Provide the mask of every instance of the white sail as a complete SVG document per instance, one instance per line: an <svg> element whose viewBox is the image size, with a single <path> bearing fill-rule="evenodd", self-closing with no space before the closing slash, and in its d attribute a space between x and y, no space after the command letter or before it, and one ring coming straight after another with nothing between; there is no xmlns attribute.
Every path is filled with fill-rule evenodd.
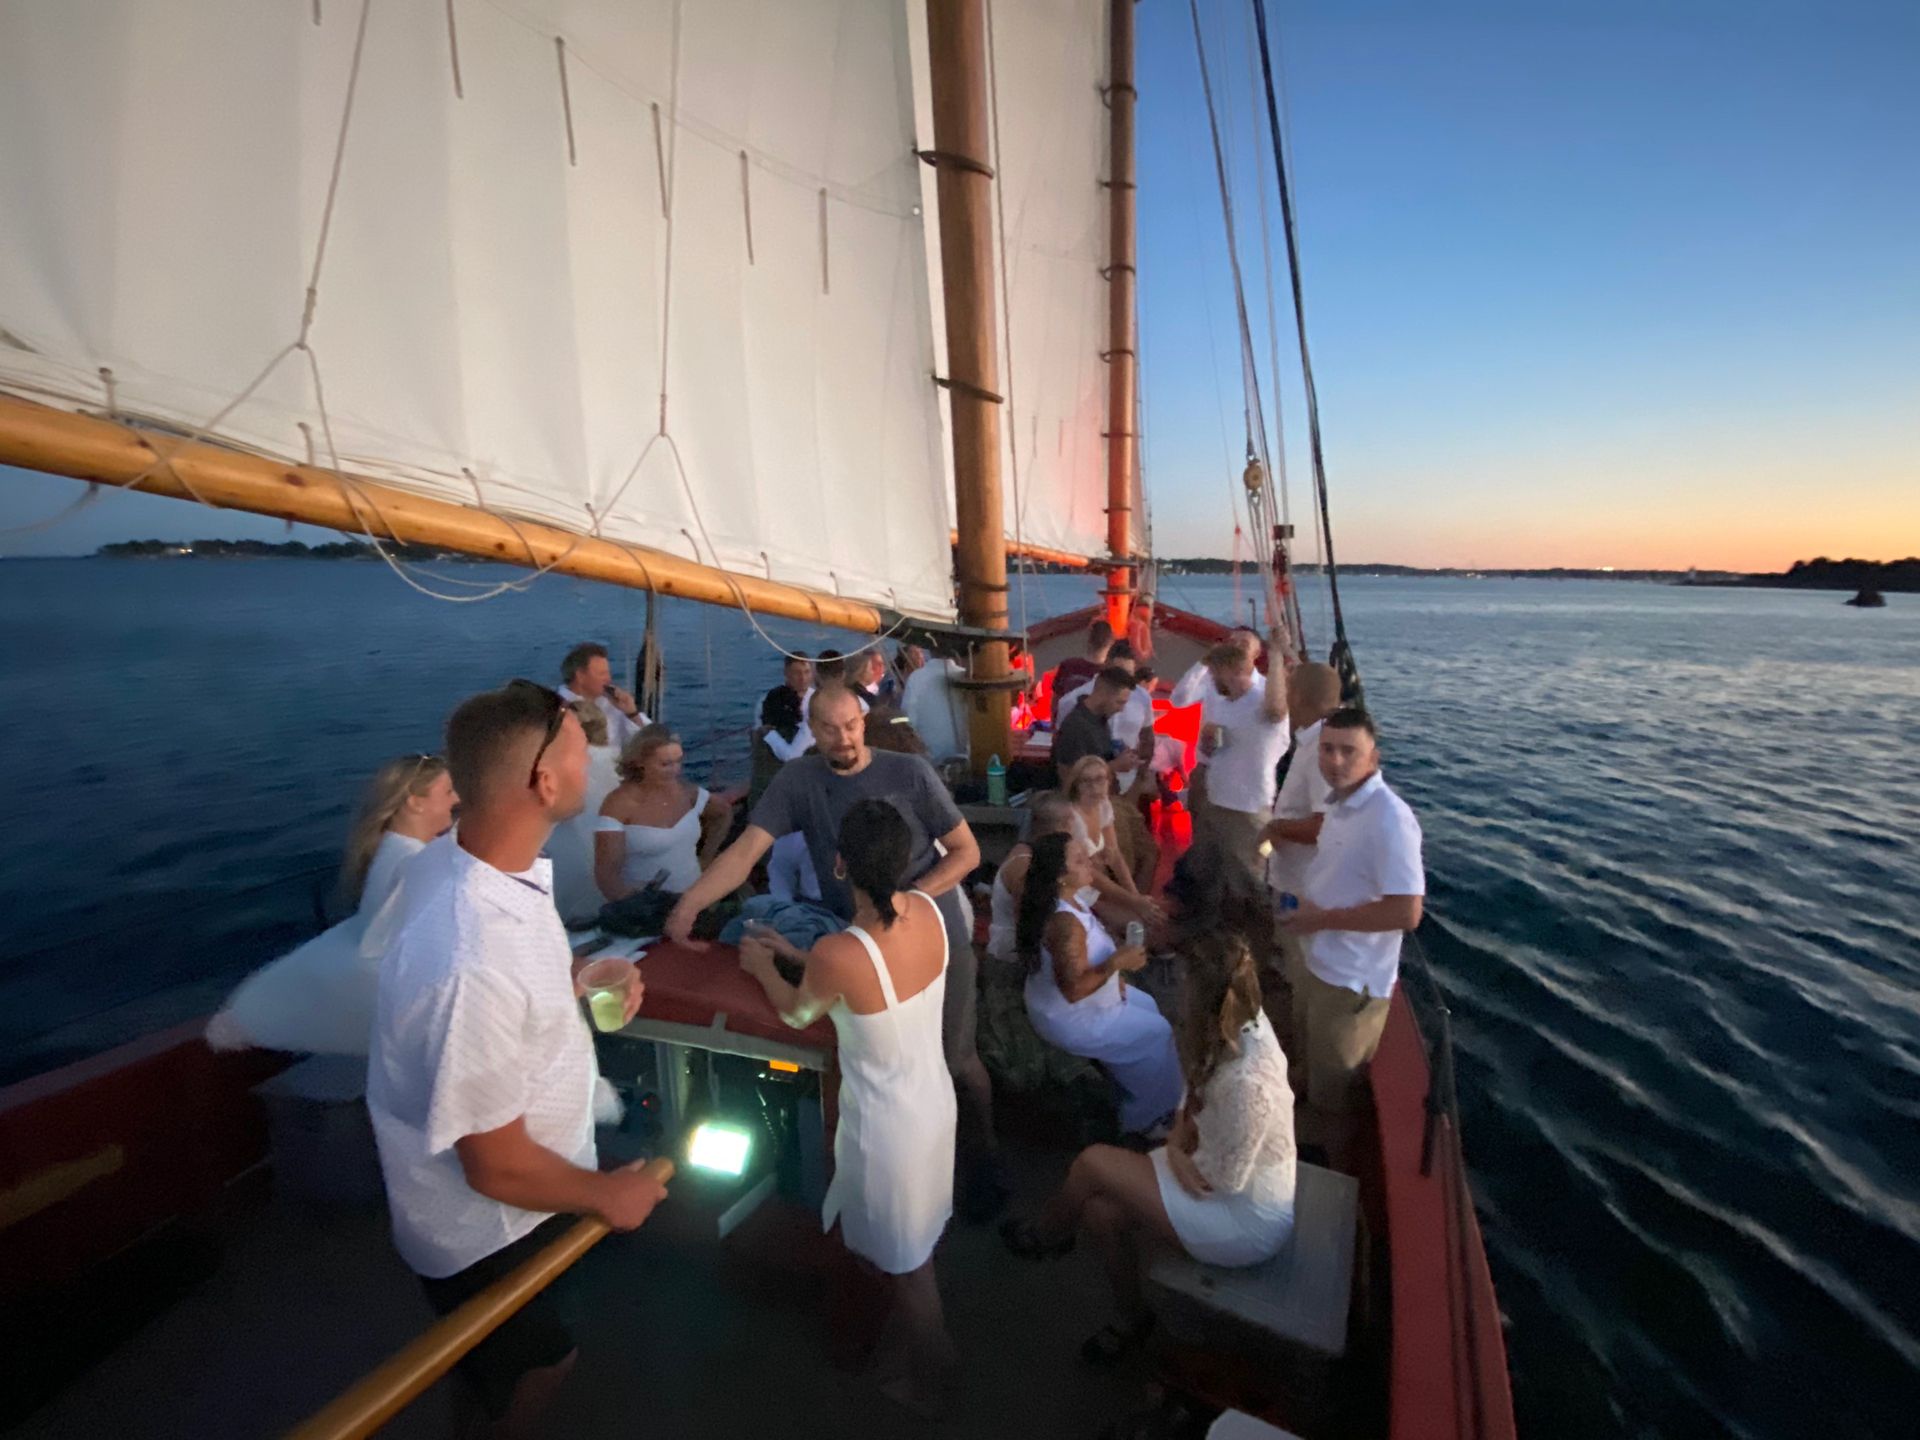
<svg viewBox="0 0 1920 1440"><path fill-rule="evenodd" d="M1003 414L1002 482L1006 537L1035 546L1091 557L1106 554L1106 449L1108 289L1101 272L1109 249L1107 179L1110 119L1102 97L1109 61L1109 0L999 0L992 4L992 82L997 124L997 234L1005 237L1004 265L996 265L1003 300L1000 381L1008 402ZM916 24L915 47L921 144L933 149L923 26ZM931 273L939 275L937 225L927 229ZM929 214L938 216L931 171L921 192ZM935 309L936 347L944 362L944 317Z"/></svg>
<svg viewBox="0 0 1920 1440"><path fill-rule="evenodd" d="M932 616L952 614L951 570L906 32L902 0L453 0L372 0L310 334L342 466L406 489ZM299 335L361 18L359 0L10 0L0 8L0 389L78 409L116 408L197 433ZM329 458L305 352L293 351L217 426L216 438L286 459Z"/></svg>

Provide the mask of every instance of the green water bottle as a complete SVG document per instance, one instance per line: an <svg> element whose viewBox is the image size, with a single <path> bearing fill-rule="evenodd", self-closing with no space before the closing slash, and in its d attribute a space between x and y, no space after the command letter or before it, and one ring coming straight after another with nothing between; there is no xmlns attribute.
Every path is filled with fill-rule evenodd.
<svg viewBox="0 0 1920 1440"><path fill-rule="evenodd" d="M995 754L990 759L986 772L988 792L988 803L993 806L1005 806L1007 802L1006 769L999 756Z"/></svg>

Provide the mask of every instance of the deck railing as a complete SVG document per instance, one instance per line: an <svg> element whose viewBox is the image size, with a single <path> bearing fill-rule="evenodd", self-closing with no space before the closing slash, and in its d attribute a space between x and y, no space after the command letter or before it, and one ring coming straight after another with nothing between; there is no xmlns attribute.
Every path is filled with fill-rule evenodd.
<svg viewBox="0 0 1920 1440"><path fill-rule="evenodd" d="M290 1432L286 1440L359 1440L374 1433L446 1373L470 1351L608 1234L608 1225L596 1218L582 1219L532 1257L436 1323ZM647 1168L663 1184L672 1177L673 1162L663 1157L649 1162Z"/></svg>

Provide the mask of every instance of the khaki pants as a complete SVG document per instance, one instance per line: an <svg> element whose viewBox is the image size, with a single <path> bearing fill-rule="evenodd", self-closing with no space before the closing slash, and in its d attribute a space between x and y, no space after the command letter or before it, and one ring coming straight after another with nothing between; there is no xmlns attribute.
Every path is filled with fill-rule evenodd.
<svg viewBox="0 0 1920 1440"><path fill-rule="evenodd" d="M1207 770L1205 764L1196 764L1187 776L1187 787L1184 793L1183 802L1192 819L1197 833L1201 815L1209 806L1206 780Z"/></svg>
<svg viewBox="0 0 1920 1440"><path fill-rule="evenodd" d="M1300 1033L1296 1035L1296 1049L1304 1052L1305 1066L1295 1070L1293 1081L1296 1098L1326 1117L1344 1117L1359 1108L1366 1086L1368 1068L1378 1046L1390 1007L1389 998L1372 998L1322 980L1305 967L1303 956L1294 985L1294 1013Z"/></svg>

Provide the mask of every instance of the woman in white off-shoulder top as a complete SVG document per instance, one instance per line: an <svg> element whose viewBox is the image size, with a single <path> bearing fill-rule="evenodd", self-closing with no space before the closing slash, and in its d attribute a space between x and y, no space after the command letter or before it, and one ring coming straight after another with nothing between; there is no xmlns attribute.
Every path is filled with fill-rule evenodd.
<svg viewBox="0 0 1920 1440"><path fill-rule="evenodd" d="M1176 1244L1202 1263L1232 1267L1257 1264L1276 1254L1292 1233L1296 1176L1293 1104L1286 1059L1261 1009L1259 981L1245 942L1230 930L1212 930L1194 937L1185 948L1187 987L1178 1042L1188 1090L1167 1143L1147 1156L1110 1146L1090 1146L1075 1161L1063 1186L1034 1221L1010 1221L1002 1230L1010 1249L1033 1259L1066 1253L1082 1225L1093 1233L1106 1256L1120 1315L1085 1344L1082 1355L1096 1363L1113 1363L1139 1347L1153 1324L1141 1292L1138 1246L1141 1238Z"/></svg>

